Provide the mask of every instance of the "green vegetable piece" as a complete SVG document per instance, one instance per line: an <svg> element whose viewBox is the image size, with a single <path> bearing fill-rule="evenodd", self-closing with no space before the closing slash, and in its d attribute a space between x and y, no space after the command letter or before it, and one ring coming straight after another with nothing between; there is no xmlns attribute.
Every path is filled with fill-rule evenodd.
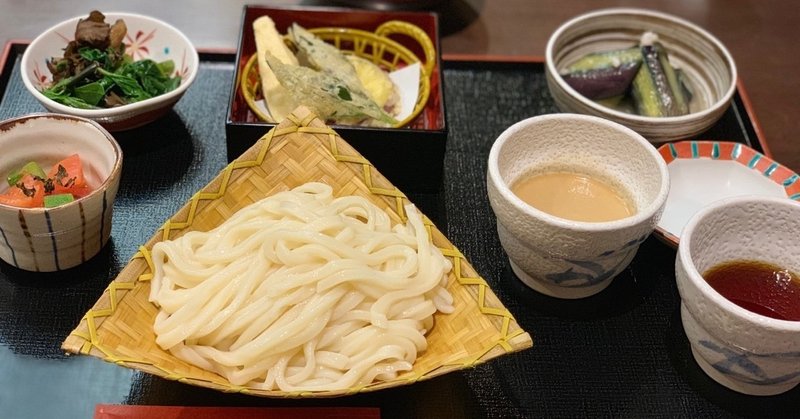
<svg viewBox="0 0 800 419"><path fill-rule="evenodd" d="M66 204L74 201L74 197L71 193L62 194L48 195L44 196L44 208L51 208Z"/></svg>
<svg viewBox="0 0 800 419"><path fill-rule="evenodd" d="M123 74L113 73L102 69L97 69L101 74L110 79L119 87L125 96L132 102L143 100L152 97L142 87L135 78Z"/></svg>
<svg viewBox="0 0 800 419"><path fill-rule="evenodd" d="M74 96L82 100L87 103L95 106L102 100L106 93L106 91L101 82L93 82L74 88Z"/></svg>
<svg viewBox="0 0 800 419"><path fill-rule="evenodd" d="M174 69L174 63L170 60L161 63L157 63L149 59L145 59L130 64L122 69L122 73L137 80L143 88L150 96L154 97L175 89L181 80L177 77L170 78L169 75Z"/></svg>
<svg viewBox="0 0 800 419"><path fill-rule="evenodd" d="M70 96L65 92L60 93L52 90L45 90L41 92L45 96L59 103L72 107L82 109L91 109L96 108L81 99Z"/></svg>
<svg viewBox="0 0 800 419"><path fill-rule="evenodd" d="M101 62L105 62L109 56L104 52L95 48L91 48L83 47L78 50L79 55L84 59L88 61Z"/></svg>
<svg viewBox="0 0 800 419"><path fill-rule="evenodd" d="M337 95L340 99L348 101L349 101L353 100L349 92L346 87L342 86L337 86L338 90L338 94Z"/></svg>
<svg viewBox="0 0 800 419"><path fill-rule="evenodd" d="M171 60L166 60L157 64L157 66L163 76L166 78L170 77L170 75L174 72L175 66L173 61Z"/></svg>
<svg viewBox="0 0 800 419"><path fill-rule="evenodd" d="M690 83L688 82L688 78L684 72L679 69L675 69L675 72L682 91L685 98L687 102L691 102L694 95L693 91L690 87Z"/></svg>
<svg viewBox="0 0 800 419"><path fill-rule="evenodd" d="M23 173L27 173L37 177L44 178L46 177L46 174L39 164L34 161L30 161L23 166L21 170Z"/></svg>
<svg viewBox="0 0 800 419"><path fill-rule="evenodd" d="M592 100L600 100L624 95L628 90L642 63L642 56L638 47L607 51L587 54L561 72L564 81L580 94Z"/></svg>
<svg viewBox="0 0 800 419"><path fill-rule="evenodd" d="M57 93L65 93L67 89L78 84L86 78L93 77L95 73L99 66L96 62L84 68L80 73L75 74L74 76L63 79L54 85L47 89Z"/></svg>
<svg viewBox="0 0 800 419"><path fill-rule="evenodd" d="M632 88L632 94L639 114L645 116L659 117L684 115L688 113L688 102L680 85L675 71L669 62L666 50L659 44L642 46L643 63L633 81Z"/></svg>
<svg viewBox="0 0 800 419"><path fill-rule="evenodd" d="M84 79L94 75L95 71L98 70L98 66L95 62L79 73L72 77L65 78L48 88L42 91L43 95L59 103L72 107L83 109L91 109L96 107L80 98L72 96L72 87L76 85Z"/></svg>
<svg viewBox="0 0 800 419"><path fill-rule="evenodd" d="M72 107L83 109L90 109L136 102L157 96L177 88L182 80L179 76L169 77L176 67L172 59L157 63L149 59L134 61L131 57L124 54L124 43L118 48L109 47L104 51L94 48L83 47L77 51L81 61L88 65L79 73L70 77L64 77L57 83L42 91L45 96L59 103Z"/></svg>
<svg viewBox="0 0 800 419"><path fill-rule="evenodd" d="M140 82L144 89L147 93L153 96L157 96L164 92L166 87L164 82L158 78L145 76L141 78Z"/></svg>
<svg viewBox="0 0 800 419"><path fill-rule="evenodd" d="M83 47L78 50L78 53L83 60L90 62L98 63L103 68L107 70L113 70L119 67L121 62L124 61L124 43L121 48L117 49L109 47L104 51L97 49L97 48Z"/></svg>
<svg viewBox="0 0 800 419"><path fill-rule="evenodd" d="M631 48L594 53L587 54L571 65L566 69L566 73L586 72L618 67L625 64L639 64L642 60L642 56L639 47L633 47Z"/></svg>
<svg viewBox="0 0 800 419"><path fill-rule="evenodd" d="M684 115L689 113L688 99L687 99L681 77L678 74L669 61L668 52L661 44L655 44L656 51L658 52L658 58L667 79L669 88L674 99L676 112L680 115Z"/></svg>
<svg viewBox="0 0 800 419"><path fill-rule="evenodd" d="M11 172L7 178L7 182L9 186L13 186L17 184L25 174L29 174L35 177L38 177L43 179L46 178L46 175L42 168L36 163L36 162L32 161L27 163L20 168Z"/></svg>
<svg viewBox="0 0 800 419"><path fill-rule="evenodd" d="M8 185L12 187L16 185L21 179L23 175L20 170L13 170L7 177L7 181Z"/></svg>
<svg viewBox="0 0 800 419"><path fill-rule="evenodd" d="M180 85L181 79L179 76L177 76L170 78L165 84L164 89L164 93L174 90Z"/></svg>

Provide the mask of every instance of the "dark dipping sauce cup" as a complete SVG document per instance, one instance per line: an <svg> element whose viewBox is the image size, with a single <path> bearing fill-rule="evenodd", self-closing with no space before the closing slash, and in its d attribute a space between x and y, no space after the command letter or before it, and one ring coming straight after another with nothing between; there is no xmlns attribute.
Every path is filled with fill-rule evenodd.
<svg viewBox="0 0 800 419"><path fill-rule="evenodd" d="M800 272L800 203L788 199L756 196L744 196L717 201L709 205L695 215L683 229L676 259L676 279L681 298L681 319L696 361L706 374L719 383L737 392L753 395L776 395L792 389L800 382L800 321L784 320L766 316L747 309L720 294L702 275L722 264L740 261L755 261L777 266L790 272Z"/></svg>

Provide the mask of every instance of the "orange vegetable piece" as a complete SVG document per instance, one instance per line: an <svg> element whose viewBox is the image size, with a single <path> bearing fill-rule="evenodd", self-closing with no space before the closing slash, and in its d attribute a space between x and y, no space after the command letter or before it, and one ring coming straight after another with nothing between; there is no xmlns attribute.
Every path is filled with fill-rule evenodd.
<svg viewBox="0 0 800 419"><path fill-rule="evenodd" d="M44 182L37 180L30 174L25 174L17 185L22 184L25 189L15 186L10 187L6 192L0 195L0 203L11 206L27 208L43 207L44 191ZM28 191L29 195L24 191Z"/></svg>
<svg viewBox="0 0 800 419"><path fill-rule="evenodd" d="M91 191L86 183L81 160L78 154L74 154L67 157L54 165L47 174L48 178L53 179L54 190L50 193L57 194L71 193L76 199L85 196ZM63 172L60 173L60 167L63 167Z"/></svg>

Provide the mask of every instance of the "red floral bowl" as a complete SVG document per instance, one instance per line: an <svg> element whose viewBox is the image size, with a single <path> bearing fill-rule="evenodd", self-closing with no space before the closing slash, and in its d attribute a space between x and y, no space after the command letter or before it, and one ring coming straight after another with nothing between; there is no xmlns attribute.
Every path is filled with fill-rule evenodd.
<svg viewBox="0 0 800 419"><path fill-rule="evenodd" d="M199 57L195 48L186 36L176 28L162 21L138 14L105 12L106 22L112 23L118 19L122 19L126 23L127 33L124 39L127 54L135 60L149 58L157 62L172 59L175 65L174 75L181 76L181 83L176 89L158 96L137 102L111 108L81 109L60 104L46 97L41 91L52 83L52 78L46 64L51 57L62 57L65 46L73 39L77 22L88 15L78 16L59 23L46 30L29 45L22 57L21 70L23 82L27 89L48 111L78 116L93 120L110 131L119 131L133 128L149 123L170 111L172 107L182 96L193 82L197 74L199 65Z"/></svg>

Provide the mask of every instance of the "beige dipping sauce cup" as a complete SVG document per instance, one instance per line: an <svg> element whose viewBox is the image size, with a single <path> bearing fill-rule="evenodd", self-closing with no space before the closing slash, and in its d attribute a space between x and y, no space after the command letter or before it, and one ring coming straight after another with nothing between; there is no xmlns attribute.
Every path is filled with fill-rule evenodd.
<svg viewBox="0 0 800 419"><path fill-rule="evenodd" d="M629 265L640 245L653 231L663 210L669 190L669 180L666 164L651 144L639 134L619 124L597 117L573 114L552 114L533 117L516 123L503 132L493 144L488 160L487 183L489 201L497 219L498 235L515 274L527 285L540 293L559 298L572 299L588 297L605 289L617 275ZM568 171L586 174L601 179L628 196L636 211L632 216L613 221L601 222L573 221L551 215L527 204L511 190L511 185L521 177L535 172Z"/></svg>

